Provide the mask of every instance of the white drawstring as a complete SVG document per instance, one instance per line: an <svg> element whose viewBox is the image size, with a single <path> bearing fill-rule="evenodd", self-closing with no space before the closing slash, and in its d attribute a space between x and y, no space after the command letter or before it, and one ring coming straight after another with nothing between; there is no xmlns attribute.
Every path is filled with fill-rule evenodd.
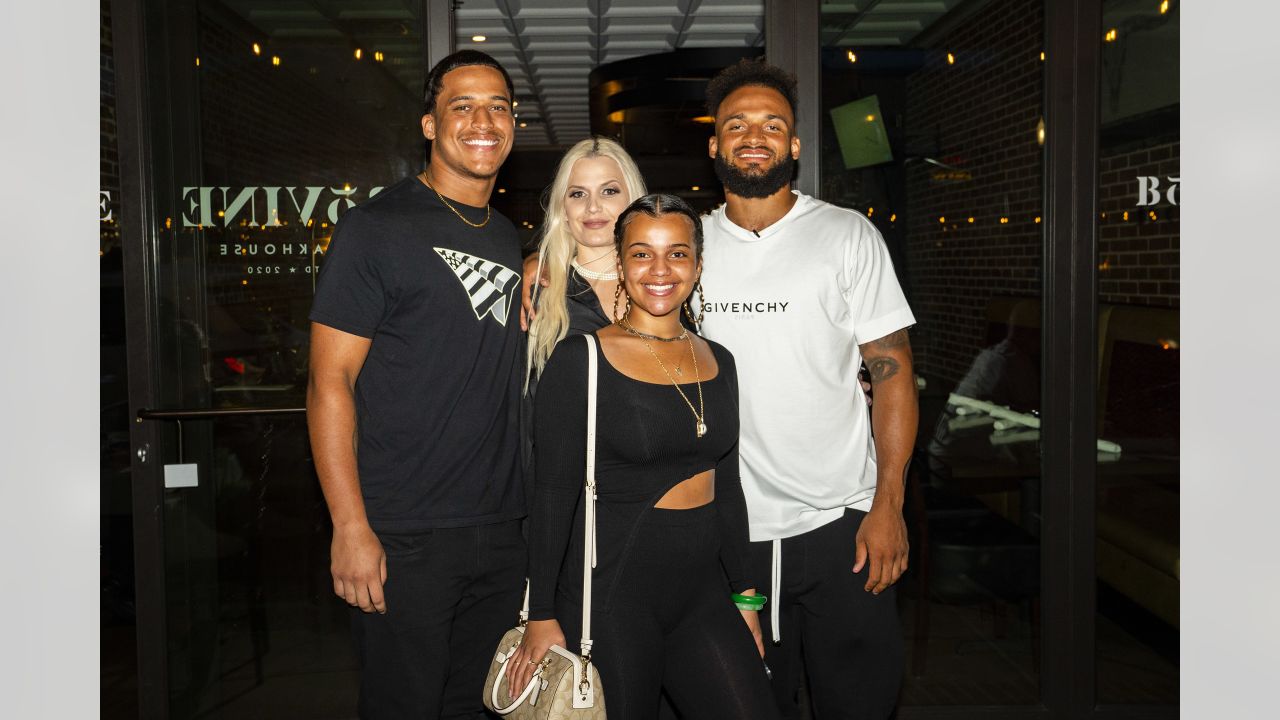
<svg viewBox="0 0 1280 720"><path fill-rule="evenodd" d="M779 644L781 639L779 621L780 616L779 609L781 597L781 539L774 539L772 550L771 590L772 596L769 600L771 605L771 615L772 637L774 643Z"/></svg>

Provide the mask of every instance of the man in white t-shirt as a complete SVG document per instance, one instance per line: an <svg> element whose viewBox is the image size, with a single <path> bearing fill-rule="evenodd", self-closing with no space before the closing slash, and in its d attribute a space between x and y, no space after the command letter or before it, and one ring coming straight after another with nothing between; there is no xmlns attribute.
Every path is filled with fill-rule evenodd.
<svg viewBox="0 0 1280 720"><path fill-rule="evenodd" d="M775 693L784 716L795 715L802 663L816 720L888 717L895 707L905 655L892 587L907 566L908 543L903 515L904 477L916 436L918 408L907 328L916 322L900 288L882 236L865 216L789 189L800 147L795 131L795 79L777 67L746 59L720 73L707 87L708 108L716 123L708 146L728 202L704 218L705 245L701 295L702 334L726 346L735 355L740 379L741 469L756 565L752 576L771 579L761 591L770 597L762 621ZM865 361L874 391L874 403L869 413L857 372Z"/></svg>

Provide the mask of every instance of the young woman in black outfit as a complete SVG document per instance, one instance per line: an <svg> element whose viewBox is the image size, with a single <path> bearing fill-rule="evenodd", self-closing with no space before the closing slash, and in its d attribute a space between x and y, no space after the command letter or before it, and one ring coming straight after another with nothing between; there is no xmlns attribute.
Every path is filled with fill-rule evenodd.
<svg viewBox="0 0 1280 720"><path fill-rule="evenodd" d="M664 689L687 720L777 718L761 658L762 641L756 612L737 610L730 594L754 595L754 581L744 575L748 539L745 506L738 475L738 395L733 357L724 348L685 330L679 319L701 273L701 223L695 212L677 196L648 195L631 204L618 218L614 232L620 272L618 322L597 331L599 371L597 430L597 561L593 584L593 661L599 670L610 720L651 720L657 716L660 692ZM580 635L584 472L588 344L582 336L571 336L557 345L540 376L534 414L537 483L530 521L530 619L522 645L510 665L509 686L521 689L553 643L567 648L566 638Z"/></svg>

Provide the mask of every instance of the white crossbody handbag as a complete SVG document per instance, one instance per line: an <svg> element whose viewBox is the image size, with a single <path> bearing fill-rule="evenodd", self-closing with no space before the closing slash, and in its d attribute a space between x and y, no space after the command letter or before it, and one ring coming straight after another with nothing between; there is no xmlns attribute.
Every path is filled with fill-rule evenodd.
<svg viewBox="0 0 1280 720"><path fill-rule="evenodd" d="M518 625L505 633L500 642L487 675L483 695L484 706L497 714L515 720L606 720L604 696L597 670L591 660L592 643L591 634L592 571L596 563L595 503L596 499L595 466L595 439L597 395L597 368L596 337L587 333L588 371L586 438L586 473L584 499L585 512L581 640L579 654L553 645L525 688L507 705L500 705L499 701L510 697L507 682L507 666L522 641L528 619L529 591L527 584Z"/></svg>

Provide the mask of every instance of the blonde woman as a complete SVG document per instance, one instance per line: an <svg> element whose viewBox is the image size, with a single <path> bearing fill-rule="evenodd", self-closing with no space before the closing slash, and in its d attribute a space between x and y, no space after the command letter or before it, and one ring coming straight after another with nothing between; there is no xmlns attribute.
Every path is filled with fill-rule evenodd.
<svg viewBox="0 0 1280 720"><path fill-rule="evenodd" d="M612 307L618 288L617 257L614 240L614 224L619 214L634 200L646 194L645 184L635 163L621 145L607 138L593 137L576 143L562 158L549 191L539 247L538 277L545 278L545 286L533 288L536 312L530 325L527 353L532 384L541 373L556 344L567 336L592 332L612 324Z"/></svg>

